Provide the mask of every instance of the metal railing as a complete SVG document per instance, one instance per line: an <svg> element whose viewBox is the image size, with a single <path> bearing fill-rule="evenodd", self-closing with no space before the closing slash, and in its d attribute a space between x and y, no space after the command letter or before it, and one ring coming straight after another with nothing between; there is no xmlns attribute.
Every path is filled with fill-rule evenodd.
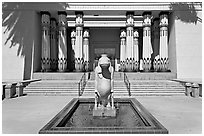
<svg viewBox="0 0 204 136"><path fill-rule="evenodd" d="M124 71L124 82L127 88L129 96L131 96L130 85L130 83L126 74L125 73Z"/></svg>
<svg viewBox="0 0 204 136"><path fill-rule="evenodd" d="M78 95L81 96L82 96L83 93L87 82L90 76L89 74L91 73L89 72L85 73L84 73L81 78L79 82L78 83Z"/></svg>

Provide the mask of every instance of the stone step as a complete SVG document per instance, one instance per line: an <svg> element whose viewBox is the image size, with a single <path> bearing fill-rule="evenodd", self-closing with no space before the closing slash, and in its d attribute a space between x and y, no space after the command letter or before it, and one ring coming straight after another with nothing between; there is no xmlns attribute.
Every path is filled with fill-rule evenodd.
<svg viewBox="0 0 204 136"><path fill-rule="evenodd" d="M37 88L44 89L75 89L79 87L77 86L66 86L68 87L64 86L31 86L24 88L27 89L39 89Z"/></svg>
<svg viewBox="0 0 204 136"><path fill-rule="evenodd" d="M66 85L67 86L79 84L77 83L79 82L75 83L77 82L71 83L59 83L55 82L57 83L36 83L32 84L32 83L28 86L37 86L35 85L40 86L38 85L44 86L48 85L55 86Z"/></svg>
<svg viewBox="0 0 204 136"><path fill-rule="evenodd" d="M181 84L173 81L165 80L157 80L139 81L133 80L135 81L131 81L131 93L133 96L136 95L164 95L184 95L185 89ZM36 82L30 84L24 89L25 93L29 94L30 95L64 95L62 94L69 95L78 95L78 82L80 81L74 80L44 80ZM125 84L123 80L116 80L118 81L114 81L114 95L119 96L128 96L128 92ZM95 81L93 80L88 80L83 95L94 95Z"/></svg>
<svg viewBox="0 0 204 136"><path fill-rule="evenodd" d="M44 89L38 88L36 89L27 89L23 90L26 92L31 91L59 91L57 92L64 91L78 91L78 89L58 89L46 88Z"/></svg>
<svg viewBox="0 0 204 136"><path fill-rule="evenodd" d="M50 80L63 80L61 81L66 80L75 80L79 81L82 76L84 73L82 72L44 72L46 73L40 72L34 72L33 74L33 78L35 79Z"/></svg>
<svg viewBox="0 0 204 136"><path fill-rule="evenodd" d="M161 92L163 93L131 93L131 96L183 96L186 94L182 93L167 93ZM129 97L128 93L117 93L113 95L115 96L113 97L115 97L119 96L124 97L128 96ZM85 93L81 96L88 96L93 97L96 95L88 93Z"/></svg>
<svg viewBox="0 0 204 136"><path fill-rule="evenodd" d="M184 89L184 87L180 86L130 86L130 88L136 88L134 89L145 88L180 88ZM121 86L123 85L119 86L114 86L114 88L126 88L126 86L125 85ZM95 88L95 86L86 86L86 88Z"/></svg>
<svg viewBox="0 0 204 136"><path fill-rule="evenodd" d="M33 95L31 96L35 95L34 96L46 95L51 96L55 95L60 96L60 95L65 96L63 95L72 96L78 97L78 93L62 92L28 92L27 95Z"/></svg>
<svg viewBox="0 0 204 136"><path fill-rule="evenodd" d="M61 91L57 90L28 90L30 91L26 91L26 93L35 93L33 92L38 93L78 93L78 90L73 91L67 90L59 90Z"/></svg>

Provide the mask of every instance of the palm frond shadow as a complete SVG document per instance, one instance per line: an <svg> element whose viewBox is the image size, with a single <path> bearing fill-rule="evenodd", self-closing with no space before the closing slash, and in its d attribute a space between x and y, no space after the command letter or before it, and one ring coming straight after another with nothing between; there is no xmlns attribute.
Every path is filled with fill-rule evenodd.
<svg viewBox="0 0 204 136"><path fill-rule="evenodd" d="M2 3L2 27L6 27L5 28L3 33L8 33L8 36L5 43L4 44L9 46L11 48L17 45L18 45L17 56L23 56L25 57L24 61L24 79L29 79L31 74L32 49L33 50L34 50L34 46L40 46L36 44L40 44L38 40L38 42L36 42L36 33L34 33L35 29L38 29L33 25L37 25L34 22L34 17L37 13L39 16L39 11L31 10L27 10L29 3L23 2L6 2ZM65 10L68 4L66 3L56 3L56 7L60 8L57 10ZM42 7L38 7L38 8L43 10L48 8L46 4L40 4L38 5ZM39 29L42 28L40 27L41 23L39 18L38 21ZM38 37L40 40L41 36L40 33L38 33ZM41 30L37 31L41 32ZM11 41L11 43L7 42Z"/></svg>
<svg viewBox="0 0 204 136"><path fill-rule="evenodd" d="M194 2L189 3L185 2L174 2L176 3L172 3L171 2L170 7L173 11L177 17L177 18L186 23L192 23L197 24L197 20L198 21L201 23L202 23L202 19L201 18L197 16L197 12L195 6L195 4L199 5L202 9L202 4L201 2L197 3L192 3Z"/></svg>

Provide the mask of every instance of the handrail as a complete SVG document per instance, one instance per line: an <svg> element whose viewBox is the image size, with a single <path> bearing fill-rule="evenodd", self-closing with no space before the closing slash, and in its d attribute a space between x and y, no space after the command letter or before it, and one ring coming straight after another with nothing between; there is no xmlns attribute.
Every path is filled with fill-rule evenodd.
<svg viewBox="0 0 204 136"><path fill-rule="evenodd" d="M130 85L130 83L126 74L125 73L124 71L124 82L127 88L129 96L131 96Z"/></svg>
<svg viewBox="0 0 204 136"><path fill-rule="evenodd" d="M88 77L86 78L86 73L83 74L79 82L78 82L78 94L79 96L82 96L83 93L88 79ZM88 73L89 74L89 72ZM86 80L87 79L87 80Z"/></svg>

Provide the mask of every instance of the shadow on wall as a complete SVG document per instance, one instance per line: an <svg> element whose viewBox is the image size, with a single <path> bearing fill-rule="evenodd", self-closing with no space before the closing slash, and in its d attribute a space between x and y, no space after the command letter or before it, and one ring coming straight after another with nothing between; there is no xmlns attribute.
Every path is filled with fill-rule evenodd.
<svg viewBox="0 0 204 136"><path fill-rule="evenodd" d="M197 21L201 23L202 23L202 19L201 18L197 16L197 11L195 7L195 6L199 6L202 10L202 2L190 2L192 3L188 2L189 3L185 2L175 2L170 4L170 8L176 17L176 18L181 20L182 21L186 23L192 23L197 24ZM159 42L159 38L158 41L154 41L153 41L153 37L151 40L153 52L151 55L151 60L154 60L155 58L155 56L159 55L159 46L155 47L157 48L153 47L154 44L156 45L159 45L160 44ZM168 29L171 31L171 28ZM155 42L157 43L153 43Z"/></svg>
<svg viewBox="0 0 204 136"><path fill-rule="evenodd" d="M193 23L197 24L197 20L198 21L201 23L202 23L202 19L201 18L197 16L197 12L195 8L195 6L200 6L201 10L202 8L202 2L189 2L191 3L187 2L189 3L185 2L174 2L176 3L172 3L171 2L170 7L173 11L174 12L175 12L176 17L182 21L188 23Z"/></svg>
<svg viewBox="0 0 204 136"><path fill-rule="evenodd" d="M17 56L23 56L25 57L24 62L24 76L23 74L24 79L30 79L31 74L32 58L32 51L34 50L34 46L38 46L39 42L37 44L35 35L36 30L34 22L35 20L33 19L37 11L31 10L30 11L28 8L29 6L32 7L32 3L20 2L5 2L3 3L2 4L2 27L6 28L4 32L2 33L9 33L7 38L5 44L6 45L8 41L11 41L10 48L11 48L19 44L19 46L17 52ZM57 10L65 10L68 4L66 3L56 3ZM37 8L38 8L42 10L47 9L47 5L45 4L39 4ZM38 36L39 39L42 36ZM27 8L28 10L23 10ZM40 26L40 21L39 24Z"/></svg>

